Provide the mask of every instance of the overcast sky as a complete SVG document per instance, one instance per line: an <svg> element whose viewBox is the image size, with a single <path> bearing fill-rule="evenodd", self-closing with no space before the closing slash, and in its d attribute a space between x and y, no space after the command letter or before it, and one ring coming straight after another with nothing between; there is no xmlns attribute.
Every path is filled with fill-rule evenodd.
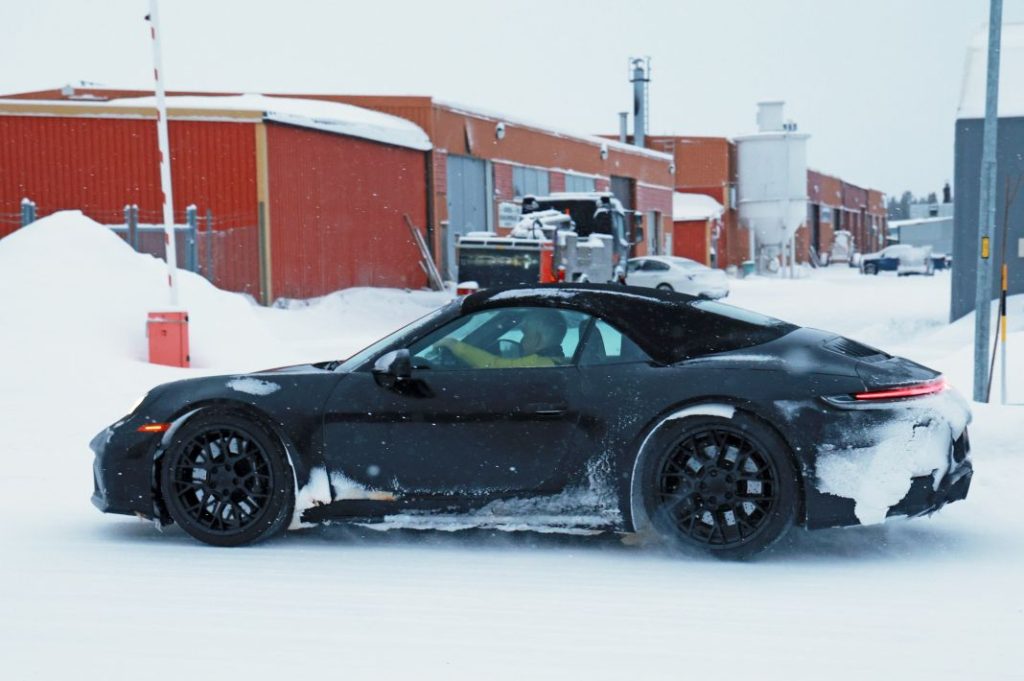
<svg viewBox="0 0 1024 681"><path fill-rule="evenodd" d="M988 20L988 0L606 0L572 1L320 0L162 0L164 60L168 88L241 91L372 93L433 95L580 132L616 132L617 112L632 107L626 60L631 54L652 56L651 125L654 133L733 136L752 131L758 99L786 99L788 116L811 136L808 149L810 166L889 193L938 191L952 175L954 122L968 37ZM148 0L0 0L0 93L57 87L78 80L130 87L151 87L150 47L145 22ZM1024 0L1005 0L1004 21L1024 21Z"/></svg>

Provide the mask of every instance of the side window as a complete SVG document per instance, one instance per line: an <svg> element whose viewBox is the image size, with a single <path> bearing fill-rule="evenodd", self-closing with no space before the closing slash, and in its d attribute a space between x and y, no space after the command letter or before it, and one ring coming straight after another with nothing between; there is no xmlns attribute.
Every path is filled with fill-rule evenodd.
<svg viewBox="0 0 1024 681"><path fill-rule="evenodd" d="M627 272L635 272L641 269L643 265L644 261L640 260L631 260L627 262Z"/></svg>
<svg viewBox="0 0 1024 681"><path fill-rule="evenodd" d="M597 320L589 334L581 353L579 362L581 366L591 366L643 362L651 361L649 356L627 336L602 320Z"/></svg>
<svg viewBox="0 0 1024 681"><path fill-rule="evenodd" d="M670 269L669 265L665 263L659 261L651 260L646 261L643 269L646 271L666 271Z"/></svg>
<svg viewBox="0 0 1024 681"><path fill-rule="evenodd" d="M513 167L513 187L514 195L519 198L527 195L546 196L549 192L549 175L547 170L518 166Z"/></svg>
<svg viewBox="0 0 1024 681"><path fill-rule="evenodd" d="M547 368L570 365L580 342L580 329L589 318L583 313L546 308L519 307L488 310L468 315L455 320L409 347L415 369L438 371L476 369Z"/></svg>

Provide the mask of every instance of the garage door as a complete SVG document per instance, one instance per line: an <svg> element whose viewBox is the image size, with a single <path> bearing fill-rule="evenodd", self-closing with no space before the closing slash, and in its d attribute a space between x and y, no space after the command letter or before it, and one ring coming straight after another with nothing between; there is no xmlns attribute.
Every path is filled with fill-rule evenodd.
<svg viewBox="0 0 1024 681"><path fill-rule="evenodd" d="M455 249L457 236L474 231L481 231L489 229L487 191L487 163L483 160L464 156L450 155L447 158L447 196L448 226L444 237L445 243L444 247L445 259L444 266L446 278L457 280Z"/></svg>

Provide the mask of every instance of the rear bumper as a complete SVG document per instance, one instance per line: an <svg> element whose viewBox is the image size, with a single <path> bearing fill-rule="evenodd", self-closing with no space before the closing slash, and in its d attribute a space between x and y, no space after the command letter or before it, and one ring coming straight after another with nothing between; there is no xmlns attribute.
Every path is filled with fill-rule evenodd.
<svg viewBox="0 0 1024 681"><path fill-rule="evenodd" d="M931 476L913 478L911 488L903 499L888 511L888 516L905 516L914 517L933 513L949 503L966 499L973 474L973 467L968 460L946 474L936 487Z"/></svg>
<svg viewBox="0 0 1024 681"><path fill-rule="evenodd" d="M967 404L955 390L947 390L937 395L875 404L858 403L845 407L825 403L792 405L788 412L792 447L801 461L804 486L804 524L811 529L829 527L879 523L892 516L918 516L933 513L946 504L966 498L973 472L967 426L970 416Z"/></svg>

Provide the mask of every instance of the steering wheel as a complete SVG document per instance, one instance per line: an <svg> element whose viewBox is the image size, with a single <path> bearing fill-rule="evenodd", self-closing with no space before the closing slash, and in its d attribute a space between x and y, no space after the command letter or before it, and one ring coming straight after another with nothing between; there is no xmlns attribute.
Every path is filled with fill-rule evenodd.
<svg viewBox="0 0 1024 681"><path fill-rule="evenodd" d="M465 361L457 356L450 348L443 346L437 348L438 366L448 369L461 369L470 366Z"/></svg>
<svg viewBox="0 0 1024 681"><path fill-rule="evenodd" d="M452 370L465 368L469 366L449 349L448 347L435 345L430 350L422 359L428 364L427 368Z"/></svg>

